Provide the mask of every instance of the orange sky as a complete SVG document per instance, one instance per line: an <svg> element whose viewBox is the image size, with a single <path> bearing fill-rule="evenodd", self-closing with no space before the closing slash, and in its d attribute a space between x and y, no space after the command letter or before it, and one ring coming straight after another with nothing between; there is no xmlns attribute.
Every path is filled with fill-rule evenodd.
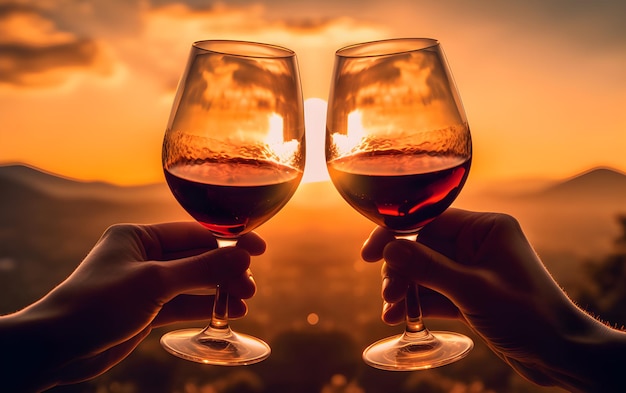
<svg viewBox="0 0 626 393"><path fill-rule="evenodd" d="M600 164L626 171L626 26L626 5L622 2L589 2L582 0L527 1L522 4L479 4L457 0L432 2L403 0L375 1L257 1L239 0L195 8L201 1L140 0L128 1L91 0L78 3L62 0L0 0L0 162L23 162L70 177L127 184L161 181L160 153L162 138L178 78L183 70L192 41L215 38L255 40L287 46L298 53L305 99L309 155L307 180L323 178L324 101L327 97L335 49L350 43L392 37L415 36L438 38L442 43L458 85L472 129L475 155L471 178L485 180L509 177L566 177Z"/></svg>

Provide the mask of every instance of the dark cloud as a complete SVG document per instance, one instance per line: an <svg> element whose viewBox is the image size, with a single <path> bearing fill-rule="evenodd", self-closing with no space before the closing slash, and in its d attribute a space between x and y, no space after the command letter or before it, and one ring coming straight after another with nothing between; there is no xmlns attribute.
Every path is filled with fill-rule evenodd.
<svg viewBox="0 0 626 393"><path fill-rule="evenodd" d="M462 16L463 22L469 29L476 28L480 30L481 23L499 27L495 31L537 41L538 45L546 41L561 42L563 46L596 50L614 49L623 50L626 44L626 1L550 0L503 1L499 2L469 2L465 0L443 0L436 2L418 1L411 2L411 9L417 12L421 6L427 6L428 10L439 16L448 14L454 17ZM501 40L511 36L495 37Z"/></svg>
<svg viewBox="0 0 626 393"><path fill-rule="evenodd" d="M139 0L85 0L83 1L58 1L59 5L49 10L57 25L80 36L88 36L102 38L122 37L137 34L141 31L143 24L142 19L145 11L151 7L150 2Z"/></svg>
<svg viewBox="0 0 626 393"><path fill-rule="evenodd" d="M515 34L525 34L529 37L543 36L577 48L585 47L591 50L622 49L626 46L626 1L618 0L599 1L579 0L538 0L481 2L462 0L440 0L436 2L428 0L390 0L383 2L376 0L229 0L228 5L261 4L266 8L268 17L279 17L294 26L311 27L324 22L325 18L347 17L366 20L393 26L398 22L390 15L396 15L401 19L408 15L414 18L417 33L433 20L442 25L462 22L467 29L481 29L481 25L503 26L501 31L511 30ZM185 0L184 3L199 4L202 0ZM166 2L175 0L159 0Z"/></svg>
<svg viewBox="0 0 626 393"><path fill-rule="evenodd" d="M76 42L40 47L11 44L0 45L0 82L20 86L45 85L56 84L62 82L64 78L58 75L50 76L49 72L61 70L68 70L68 74L79 69L89 69L98 63L99 55L99 48L95 42L87 40L81 40Z"/></svg>
<svg viewBox="0 0 626 393"><path fill-rule="evenodd" d="M287 18L285 21L285 25L294 31L307 32L309 31L313 32L321 30L333 24L337 20L330 17L314 17L302 16L297 18Z"/></svg>
<svg viewBox="0 0 626 393"><path fill-rule="evenodd" d="M5 84L17 86L48 86L62 83L73 74L81 70L104 69L102 49L96 41L88 38L79 38L70 33L57 30L49 31L50 42L40 42L41 36L33 37L26 33L16 32L8 36L0 37L0 84ZM36 30L41 27L28 25L39 25L43 22L49 23L54 29L55 25L44 11L27 5L9 4L0 4L0 24L9 23L15 24L26 31Z"/></svg>

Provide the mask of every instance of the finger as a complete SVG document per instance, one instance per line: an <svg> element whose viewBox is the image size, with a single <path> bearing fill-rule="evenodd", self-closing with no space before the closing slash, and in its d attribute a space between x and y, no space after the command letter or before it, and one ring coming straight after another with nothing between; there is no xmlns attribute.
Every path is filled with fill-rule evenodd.
<svg viewBox="0 0 626 393"><path fill-rule="evenodd" d="M376 227L371 233L369 237L362 246L361 255L364 261L369 262L375 262L383 258L383 250L386 244L395 239L393 232L390 231L382 227Z"/></svg>
<svg viewBox="0 0 626 393"><path fill-rule="evenodd" d="M505 244L513 239L526 239L519 223L515 218L509 215L500 213L480 213L451 208L435 220L427 225L421 230L417 240L422 243L460 262L457 252L463 250L470 255L483 245L484 240L490 238L496 241L501 237Z"/></svg>
<svg viewBox="0 0 626 393"><path fill-rule="evenodd" d="M393 326L401 324L405 321L406 309L406 305L404 299L396 303L392 303L384 302L383 306L381 319L387 324Z"/></svg>
<svg viewBox="0 0 626 393"><path fill-rule="evenodd" d="M426 225L420 231L418 238L427 237L433 235L439 238L450 239L456 239L469 221L470 223L477 214L477 213L450 207L434 220Z"/></svg>
<svg viewBox="0 0 626 393"><path fill-rule="evenodd" d="M405 297L410 281L406 277L406 275L392 269L390 269L388 264L384 263L381 270L383 278L382 281L382 286L381 295L384 301L391 303L397 303Z"/></svg>
<svg viewBox="0 0 626 393"><path fill-rule="evenodd" d="M166 223L139 226L145 231L145 236L140 237L146 251L146 256L148 260L160 259L169 254L184 252L189 250L198 249L204 250L217 248L217 241L206 228L196 222L172 222Z"/></svg>
<svg viewBox="0 0 626 393"><path fill-rule="evenodd" d="M155 263L163 283L163 288L166 292L165 296L170 299L176 295L187 292L212 287L221 282L228 282L241 283L242 279L250 276L248 270L250 263L250 256L244 249L236 247L227 247L206 252L198 255L171 261Z"/></svg>
<svg viewBox="0 0 626 393"><path fill-rule="evenodd" d="M190 322L194 321L207 320L211 318L214 296L183 295L179 295L164 305L155 318L152 323L152 327L159 327L179 322ZM244 300L233 296L229 296L229 318L236 319L245 316L247 312L247 306Z"/></svg>
<svg viewBox="0 0 626 393"><path fill-rule="evenodd" d="M390 269L401 272L409 279L413 280L422 286L430 288L444 295L458 305L470 296L477 297L478 293L472 293L472 289L480 288L476 282L476 278L480 271L459 264L439 253L419 243L405 240L400 240L389 243L384 251L384 257Z"/></svg>
<svg viewBox="0 0 626 393"><path fill-rule="evenodd" d="M252 297L256 292L257 287L253 276L250 269L247 269L244 273L228 282L227 285L229 295L235 297L243 299L248 299Z"/></svg>
<svg viewBox="0 0 626 393"><path fill-rule="evenodd" d="M246 249L250 255L255 256L261 255L265 252L266 248L266 244L264 240L256 233L252 232L244 235L237 241L237 246L242 247Z"/></svg>
<svg viewBox="0 0 626 393"><path fill-rule="evenodd" d="M438 293L427 288L419 287L419 293L420 303L423 316L444 319L458 319L462 316L458 309L450 300ZM401 323L405 320L406 310L406 305L403 297L402 299L396 302L384 302L382 314L382 318L385 323L392 325L396 325Z"/></svg>
<svg viewBox="0 0 626 393"><path fill-rule="evenodd" d="M454 303L449 299L437 292L425 287L419 287L419 295L422 312L424 317L430 317L442 319L457 319L461 318L461 313Z"/></svg>

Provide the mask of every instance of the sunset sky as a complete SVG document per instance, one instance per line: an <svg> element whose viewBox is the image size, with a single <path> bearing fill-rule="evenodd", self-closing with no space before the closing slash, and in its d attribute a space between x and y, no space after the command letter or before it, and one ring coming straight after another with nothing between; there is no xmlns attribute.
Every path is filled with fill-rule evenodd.
<svg viewBox="0 0 626 393"><path fill-rule="evenodd" d="M73 178L131 184L163 181L160 159L161 145L175 90L192 42L203 39L242 39L282 45L295 50L299 59L305 102L310 162L307 180L323 179L324 101L327 97L335 50L347 44L393 37L429 37L441 40L462 97L472 131L475 157L471 177L481 180L524 177L566 177L599 165L626 170L626 1L566 0L492 1L443 0L433 1L399 0L280 0L270 1L238 0L217 2L194 0L0 0L0 163L21 162Z"/></svg>

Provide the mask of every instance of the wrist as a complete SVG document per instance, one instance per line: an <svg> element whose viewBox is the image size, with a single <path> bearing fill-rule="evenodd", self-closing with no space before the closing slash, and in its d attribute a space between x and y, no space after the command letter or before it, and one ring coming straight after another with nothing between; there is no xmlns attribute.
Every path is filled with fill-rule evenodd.
<svg viewBox="0 0 626 393"><path fill-rule="evenodd" d="M556 384L572 392L608 392L621 391L626 384L623 378L623 365L626 360L626 333L612 328L593 318L584 313L587 324L586 328L564 334L560 352L558 347L550 356L550 364L547 365L548 373Z"/></svg>
<svg viewBox="0 0 626 393"><path fill-rule="evenodd" d="M2 350L3 365L0 375L4 387L10 387L16 391L44 390L52 387L57 384L55 371L59 369L70 355L64 350L64 346L57 334L59 324L54 322L56 318L51 313L35 309L31 307L12 314L0 317L0 346Z"/></svg>

